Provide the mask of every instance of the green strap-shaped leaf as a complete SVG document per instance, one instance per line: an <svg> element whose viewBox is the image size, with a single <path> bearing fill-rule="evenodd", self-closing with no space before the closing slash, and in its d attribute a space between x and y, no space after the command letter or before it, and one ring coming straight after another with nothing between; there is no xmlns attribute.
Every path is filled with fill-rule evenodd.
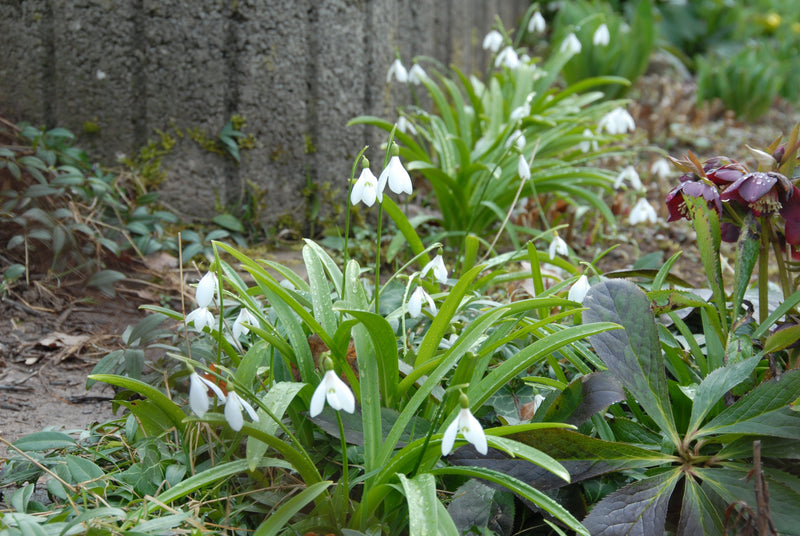
<svg viewBox="0 0 800 536"><path fill-rule="evenodd" d="M455 527L449 515L444 511L443 519L439 520L439 514L442 509L436 505L441 505L436 494L435 479L431 473L422 473L410 479L401 473L397 474L405 494L409 512L409 536L436 536L442 533L449 533L453 531L441 531L438 525L452 525L453 530Z"/></svg>
<svg viewBox="0 0 800 536"><path fill-rule="evenodd" d="M609 370L633 396L676 446L680 443L673 416L667 386L664 363L655 322L648 298L635 284L625 280L611 280L592 286L583 303L590 309L583 313L586 322L614 322L623 326L624 330L607 331L590 337L592 345Z"/></svg>
<svg viewBox="0 0 800 536"><path fill-rule="evenodd" d="M274 536L278 534L292 518L296 514L307 505L313 501L329 487L334 483L330 481L322 481L309 486L298 494L287 501L265 519L254 532L254 536Z"/></svg>
<svg viewBox="0 0 800 536"><path fill-rule="evenodd" d="M115 375L105 374L89 375L89 380L99 381L134 391L150 401L166 414L174 426L183 434L186 425L184 421L186 416L182 409L158 389L144 382L132 378Z"/></svg>
<svg viewBox="0 0 800 536"><path fill-rule="evenodd" d="M269 391L263 396L262 402L277 419L281 419L298 392L306 386L302 383L288 382L278 382L270 387ZM246 453L249 469L253 472L269 446L255 437L249 437L247 441ZM251 423L253 427L257 428L266 434L274 435L278 427L278 423L273 420L265 411L259 408L257 412L259 416L259 421Z"/></svg>
<svg viewBox="0 0 800 536"><path fill-rule="evenodd" d="M317 321L327 333L331 336L336 332L337 323L335 314L332 308L331 289L328 281L325 276L322 262L311 247L307 245L303 247L302 252L308 276L314 316Z"/></svg>

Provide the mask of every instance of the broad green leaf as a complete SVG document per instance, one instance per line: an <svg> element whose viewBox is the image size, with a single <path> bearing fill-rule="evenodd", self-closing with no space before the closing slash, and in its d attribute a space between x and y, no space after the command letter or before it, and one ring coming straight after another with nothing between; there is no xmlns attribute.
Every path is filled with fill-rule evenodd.
<svg viewBox="0 0 800 536"><path fill-rule="evenodd" d="M221 214L212 218L212 222L227 230L240 233L244 233L244 228L242 224L239 219L234 216L230 214Z"/></svg>
<svg viewBox="0 0 800 536"><path fill-rule="evenodd" d="M783 374L779 380L773 379L759 385L748 394L723 411L698 431L695 437L703 437L712 434L730 434L771 435L777 437L800 437L800 413L792 412L788 407L800 391L800 370L792 370Z"/></svg>
<svg viewBox="0 0 800 536"><path fill-rule="evenodd" d="M65 448L76 446L75 440L68 435L60 432L52 431L44 431L26 435L17 440L12 443L13 446L22 451L41 451Z"/></svg>
<svg viewBox="0 0 800 536"><path fill-rule="evenodd" d="M316 499L334 483L330 481L321 481L311 485L290 499L286 501L277 509L269 515L266 518L255 530L254 536L275 536L284 528L291 518L307 505Z"/></svg>
<svg viewBox="0 0 800 536"><path fill-rule="evenodd" d="M299 392L304 388L305 384L293 382L279 382L272 385L267 393L263 394L262 401L276 419L281 419L291 403ZM246 457L250 471L254 471L256 467L266 452L268 445L254 437L248 437L246 448ZM274 435L278 427L278 423L262 409L258 407L257 412L260 420L251 425L266 434Z"/></svg>
<svg viewBox="0 0 800 536"><path fill-rule="evenodd" d="M439 534L438 525L438 509L436 505L439 501L436 492L435 477L430 473L421 473L410 479L401 473L397 473L405 494L409 513L409 535L414 536L435 536Z"/></svg>
<svg viewBox="0 0 800 536"><path fill-rule="evenodd" d="M257 340L247 351L237 367L234 377L236 381L247 389L251 389L258 379L258 369L268 364L268 359L270 351L269 346L265 340ZM273 385L270 390L275 389Z"/></svg>
<svg viewBox="0 0 800 536"><path fill-rule="evenodd" d="M586 322L614 322L623 326L624 330L607 331L590 337L590 342L611 373L633 396L676 446L680 443L674 420L667 386L664 362L655 322L648 299L637 286L627 280L612 280L593 285L583 303L589 309L583 313Z"/></svg>
<svg viewBox="0 0 800 536"><path fill-rule="evenodd" d="M665 532L665 526L668 506L673 489L682 475L678 469L635 482L608 495L595 505L583 522L591 534L607 536L662 536Z"/></svg>
<svg viewBox="0 0 800 536"><path fill-rule="evenodd" d="M793 344L797 343L800 338L800 325L796 324L792 326L772 333L765 342L762 354L767 354L777 352L786 348Z"/></svg>
<svg viewBox="0 0 800 536"><path fill-rule="evenodd" d="M724 394L749 377L760 360L760 356L755 356L746 360L716 369L706 376L697 388L693 401L692 412L687 434L692 435L697 428L701 425L702 421L711 409L717 404Z"/></svg>
<svg viewBox="0 0 800 536"><path fill-rule="evenodd" d="M105 374L94 374L89 376L90 380L102 382L134 391L153 403L168 416L173 425L182 433L185 431L185 424L184 420L186 416L182 409L158 389L142 381L122 376Z"/></svg>
<svg viewBox="0 0 800 536"><path fill-rule="evenodd" d="M75 484L81 484L82 487L89 489L101 488L105 487L105 483L100 480L105 476L105 472L91 460L77 456L67 454L66 458L67 466L73 479L72 482Z"/></svg>
<svg viewBox="0 0 800 536"><path fill-rule="evenodd" d="M571 475L556 460L539 450L524 443L503 437L487 435L487 440L489 445L504 452L513 458L518 458L535 464L559 477L569 484Z"/></svg>
<svg viewBox="0 0 800 536"><path fill-rule="evenodd" d="M686 477L680 515L680 519L676 534L678 536L694 536L698 535L709 536L720 536L724 534L722 520L717 510L693 477Z"/></svg>

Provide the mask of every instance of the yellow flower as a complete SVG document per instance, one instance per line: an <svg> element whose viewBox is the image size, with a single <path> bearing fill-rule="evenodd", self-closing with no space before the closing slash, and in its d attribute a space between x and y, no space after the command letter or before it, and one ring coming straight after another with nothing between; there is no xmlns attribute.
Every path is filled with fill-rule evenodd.
<svg viewBox="0 0 800 536"><path fill-rule="evenodd" d="M771 12L766 16L765 21L768 29L772 31L778 28L781 22L781 16L775 12Z"/></svg>

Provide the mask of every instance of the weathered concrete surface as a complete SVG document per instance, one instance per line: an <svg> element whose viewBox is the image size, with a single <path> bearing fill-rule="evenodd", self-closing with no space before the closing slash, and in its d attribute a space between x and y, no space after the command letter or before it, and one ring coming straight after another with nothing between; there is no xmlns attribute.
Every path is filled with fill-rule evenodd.
<svg viewBox="0 0 800 536"><path fill-rule="evenodd" d="M479 45L498 13L506 25L515 25L530 2L517 0L0 0L0 113L46 127L63 126L81 136L81 142L106 163L114 163L119 154L133 155L160 131L200 129L213 139L234 113L247 119L246 131L256 138L256 148L245 152L238 167L228 158L204 150L187 137L179 139L172 154L164 160L168 178L162 189L163 199L186 215L203 218L213 217L215 203L234 204L240 201L247 183L266 191L268 224L307 228L309 207L303 191L315 190L323 203L331 204L330 191L345 188L355 154L366 144L376 173L383 155L379 147L386 135L369 128L344 126L355 115L370 114L394 119L396 105L411 101L409 87L386 83L386 71L398 51L407 68L416 56L429 56L468 72L484 71L486 59Z"/></svg>

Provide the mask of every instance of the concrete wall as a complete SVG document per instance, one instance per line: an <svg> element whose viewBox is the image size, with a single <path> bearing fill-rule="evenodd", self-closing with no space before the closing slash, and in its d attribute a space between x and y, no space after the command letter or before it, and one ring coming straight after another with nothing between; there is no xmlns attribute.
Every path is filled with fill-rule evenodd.
<svg viewBox="0 0 800 536"><path fill-rule="evenodd" d="M188 216L212 218L215 199L227 203L239 200L247 180L267 190L268 220L272 224L287 216L305 227L306 201L301 192L309 180L321 186L327 183L344 190L354 156L368 143L374 172L382 156L378 147L385 134L361 127L344 127L349 119L366 113L394 119L396 106L410 101L407 87L386 85L386 72L398 49L407 68L415 55L427 55L470 72L483 70L486 61L479 44L498 14L507 26L515 25L530 2L519 0L0 0L0 114L46 127L62 126L82 136L81 143L109 164L119 153L132 155L160 130L201 128L213 138L234 113L247 119L246 132L255 136L256 148L244 153L240 167L185 138L178 141L173 154L164 160L169 176L161 190L165 201ZM86 121L99 125L99 134L92 136L83 133Z"/></svg>

